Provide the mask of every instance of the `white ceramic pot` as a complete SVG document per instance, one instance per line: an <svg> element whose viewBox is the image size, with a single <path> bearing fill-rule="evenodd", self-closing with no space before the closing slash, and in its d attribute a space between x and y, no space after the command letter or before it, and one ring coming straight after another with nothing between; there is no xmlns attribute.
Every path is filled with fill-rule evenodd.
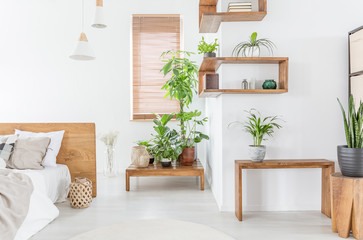
<svg viewBox="0 0 363 240"><path fill-rule="evenodd" d="M249 145L249 155L252 161L257 162L262 162L265 157L266 150L266 146L263 145L259 146Z"/></svg>
<svg viewBox="0 0 363 240"><path fill-rule="evenodd" d="M246 51L246 56L249 57L259 57L260 53L260 52L259 48L255 47L249 47L251 48L247 48Z"/></svg>
<svg viewBox="0 0 363 240"><path fill-rule="evenodd" d="M131 156L132 164L136 166L137 167L148 167L149 163L150 157L147 151L145 146L134 146L132 149Z"/></svg>

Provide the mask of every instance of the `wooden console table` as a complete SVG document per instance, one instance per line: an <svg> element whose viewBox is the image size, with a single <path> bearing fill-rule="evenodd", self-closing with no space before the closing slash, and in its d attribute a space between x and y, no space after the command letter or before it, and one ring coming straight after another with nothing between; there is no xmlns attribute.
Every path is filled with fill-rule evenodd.
<svg viewBox="0 0 363 240"><path fill-rule="evenodd" d="M262 162L253 162L249 160L235 160L235 214L239 221L242 221L242 169L271 169L294 168L322 168L322 191L321 212L330 218L331 214L331 209L330 186L330 176L335 170L335 162L323 159L303 159L301 160L266 160Z"/></svg>
<svg viewBox="0 0 363 240"><path fill-rule="evenodd" d="M126 169L126 191L130 191L130 177L136 177L159 176L200 176L200 189L204 191L204 169L202 165L199 161L194 161L193 166L178 166L180 165L167 167L166 168L162 167L160 163L156 164L151 164L145 168L138 168L131 165Z"/></svg>

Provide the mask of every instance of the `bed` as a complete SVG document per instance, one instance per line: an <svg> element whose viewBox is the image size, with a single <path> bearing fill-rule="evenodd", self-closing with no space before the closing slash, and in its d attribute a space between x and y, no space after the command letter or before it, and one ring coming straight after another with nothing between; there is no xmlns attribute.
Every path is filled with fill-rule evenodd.
<svg viewBox="0 0 363 240"><path fill-rule="evenodd" d="M61 148L57 157L57 163L62 164L67 166L70 172L72 181L73 181L75 177L87 177L92 181L93 189L93 197L96 197L97 193L96 163L95 134L95 123L0 123L0 135L14 134L14 130L17 129L25 131L40 132L48 132L65 130L65 132L62 143Z"/></svg>
<svg viewBox="0 0 363 240"><path fill-rule="evenodd" d="M32 183L33 189L26 202L29 206L21 225L14 228L17 229L15 239L18 240L28 239L39 231L52 221L60 214L54 203L62 202L66 200L70 181L77 177L87 177L93 182L93 198L97 193L95 143L95 123L0 123L0 135L14 134L15 129L34 132L49 132L65 130L61 147L57 159L57 167L46 167L41 170L2 170L2 175L11 175L15 178L21 176L22 180L17 183L21 186L27 181ZM4 222L11 226L11 218L6 219L6 213L0 213L0 226ZM17 212L17 208L13 209L9 208L9 212ZM21 207L19 203L14 202L13 206ZM5 186L0 184L0 190L4 190ZM6 181L5 177L0 175L2 181Z"/></svg>

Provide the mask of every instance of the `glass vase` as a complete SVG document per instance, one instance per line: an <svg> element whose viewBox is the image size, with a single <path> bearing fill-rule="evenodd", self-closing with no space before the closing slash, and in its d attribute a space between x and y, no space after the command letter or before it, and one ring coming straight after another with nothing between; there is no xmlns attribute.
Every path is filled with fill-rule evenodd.
<svg viewBox="0 0 363 240"><path fill-rule="evenodd" d="M116 176L115 158L114 157L115 150L113 146L107 146L107 148L105 152L106 154L106 162L104 168L104 175L107 177L111 177Z"/></svg>

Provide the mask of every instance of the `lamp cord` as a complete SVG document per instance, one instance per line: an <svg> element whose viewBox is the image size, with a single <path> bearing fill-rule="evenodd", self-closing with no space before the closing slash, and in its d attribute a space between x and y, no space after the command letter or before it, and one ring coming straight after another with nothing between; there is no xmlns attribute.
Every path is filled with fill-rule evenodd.
<svg viewBox="0 0 363 240"><path fill-rule="evenodd" d="M81 12L82 18L82 33L84 30L84 0L82 0L82 14Z"/></svg>

